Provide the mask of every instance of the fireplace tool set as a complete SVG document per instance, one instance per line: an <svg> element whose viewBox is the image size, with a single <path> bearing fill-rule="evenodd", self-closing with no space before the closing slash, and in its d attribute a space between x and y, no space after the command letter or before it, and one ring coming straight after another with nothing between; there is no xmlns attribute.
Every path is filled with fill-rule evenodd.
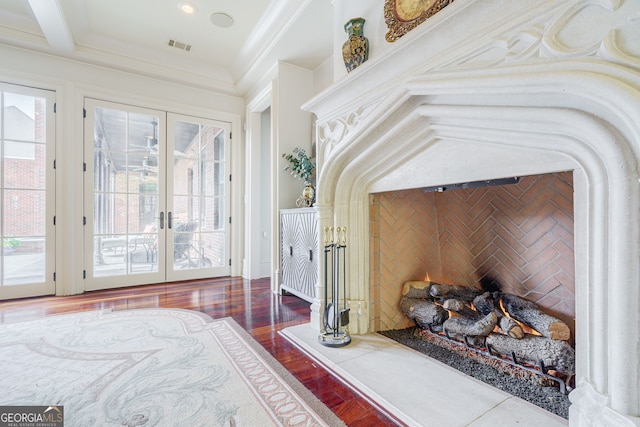
<svg viewBox="0 0 640 427"><path fill-rule="evenodd" d="M334 227L324 227L324 296L322 310L322 329L318 339L320 344L330 347L341 347L351 343L351 338L347 328L349 321L349 311L346 300L346 271L345 267L346 235L346 227L336 227L334 235Z"/></svg>

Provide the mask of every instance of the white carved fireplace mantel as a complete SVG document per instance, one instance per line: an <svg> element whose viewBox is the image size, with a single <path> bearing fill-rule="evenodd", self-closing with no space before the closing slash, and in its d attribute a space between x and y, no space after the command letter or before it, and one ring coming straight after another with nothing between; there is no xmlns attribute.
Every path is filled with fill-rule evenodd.
<svg viewBox="0 0 640 427"><path fill-rule="evenodd" d="M491 0L458 0L396 43L394 48L364 64L303 107L318 116L318 190L319 226L348 226L347 297L351 310L350 331L357 334L370 332L377 301L372 301L369 286L369 193L570 170L573 174L576 284L576 323L577 387L571 394L570 426L640 426L640 0L552 0L532 2ZM312 324L319 329L320 301L316 299L312 307ZM316 295L323 295L321 276Z"/></svg>

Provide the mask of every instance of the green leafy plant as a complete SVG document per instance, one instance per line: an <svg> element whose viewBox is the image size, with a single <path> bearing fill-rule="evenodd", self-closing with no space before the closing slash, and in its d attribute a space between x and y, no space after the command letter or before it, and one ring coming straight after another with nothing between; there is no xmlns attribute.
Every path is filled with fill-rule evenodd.
<svg viewBox="0 0 640 427"><path fill-rule="evenodd" d="M20 245L20 241L18 239L14 238L4 238L3 241L3 247L8 248L15 248L19 246Z"/></svg>
<svg viewBox="0 0 640 427"><path fill-rule="evenodd" d="M303 148L299 147L295 147L292 153L286 153L281 156L291 163L285 167L283 171L290 171L290 174L296 178L302 179L306 182L310 182L315 166Z"/></svg>

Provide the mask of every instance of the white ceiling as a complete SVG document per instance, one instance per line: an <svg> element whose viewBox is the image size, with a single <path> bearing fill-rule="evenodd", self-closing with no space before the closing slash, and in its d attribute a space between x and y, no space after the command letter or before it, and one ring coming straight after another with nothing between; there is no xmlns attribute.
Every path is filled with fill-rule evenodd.
<svg viewBox="0 0 640 427"><path fill-rule="evenodd" d="M178 9L178 0L0 0L0 43L51 53L94 64L102 65L155 77L162 77L200 87L241 95L245 93L271 69L278 59L309 69L314 69L332 55L332 8L330 0L189 0L198 7L194 15L186 15ZM229 28L218 28L211 23L210 15L215 12L223 12L233 16L234 24ZM191 45L191 50L187 51L169 46L169 40Z"/></svg>

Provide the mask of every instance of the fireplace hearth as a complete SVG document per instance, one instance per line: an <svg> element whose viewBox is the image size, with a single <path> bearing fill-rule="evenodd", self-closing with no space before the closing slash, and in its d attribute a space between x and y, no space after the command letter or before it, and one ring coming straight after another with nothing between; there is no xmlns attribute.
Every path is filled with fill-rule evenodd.
<svg viewBox="0 0 640 427"><path fill-rule="evenodd" d="M550 0L542 2L506 2L499 0L470 0L452 4L394 44L393 49L374 57L303 107L317 115L317 188L318 228L346 224L351 250L346 262L351 335L378 331L384 306L398 304L398 299L386 302L370 268L376 252L370 215L371 198L382 193L434 187L448 184L562 173L571 175L573 207L574 288L576 373L575 387L570 394L569 425L574 426L640 426L640 223L640 96L639 1ZM320 329L319 298L312 305L311 326ZM435 281L467 284L442 272L436 272ZM319 278L315 295L322 295L323 277Z"/></svg>

